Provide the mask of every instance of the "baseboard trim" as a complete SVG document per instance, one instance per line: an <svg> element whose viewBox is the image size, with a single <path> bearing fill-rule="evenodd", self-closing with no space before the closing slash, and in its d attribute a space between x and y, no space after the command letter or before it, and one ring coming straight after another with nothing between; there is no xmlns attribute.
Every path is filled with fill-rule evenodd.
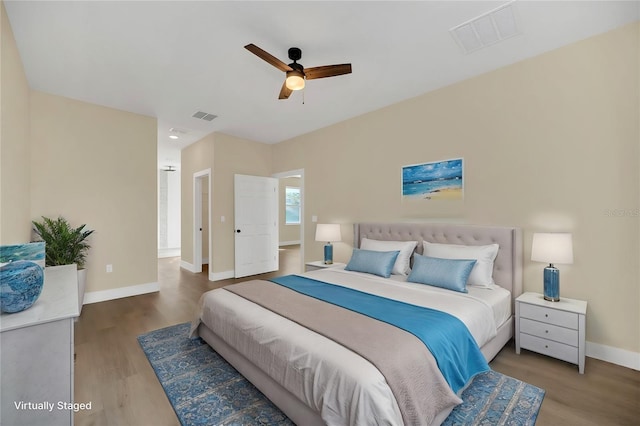
<svg viewBox="0 0 640 426"><path fill-rule="evenodd" d="M181 248L159 248L158 251L158 258L180 257L181 255Z"/></svg>
<svg viewBox="0 0 640 426"><path fill-rule="evenodd" d="M217 272L211 272L209 275L209 280L212 281L218 281L235 277L235 273L234 269L229 271Z"/></svg>
<svg viewBox="0 0 640 426"><path fill-rule="evenodd" d="M195 267L194 265L183 260L180 261L180 266L181 268L193 273L198 273L202 271L196 271Z"/></svg>
<svg viewBox="0 0 640 426"><path fill-rule="evenodd" d="M301 241L299 240L295 241L285 241L279 242L279 246L299 245L301 244Z"/></svg>
<svg viewBox="0 0 640 426"><path fill-rule="evenodd" d="M640 371L640 353L633 352L627 350L609 346L586 341L586 356Z"/></svg>
<svg viewBox="0 0 640 426"><path fill-rule="evenodd" d="M161 291L159 285L156 281L152 283L149 283L106 290L90 292L85 293L83 304L89 304L133 296Z"/></svg>

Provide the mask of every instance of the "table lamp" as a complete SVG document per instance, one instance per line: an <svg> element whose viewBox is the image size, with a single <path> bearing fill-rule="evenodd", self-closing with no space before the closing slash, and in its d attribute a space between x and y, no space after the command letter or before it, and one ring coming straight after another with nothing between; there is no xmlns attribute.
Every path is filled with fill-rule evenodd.
<svg viewBox="0 0 640 426"><path fill-rule="evenodd" d="M562 264L573 264L572 234L568 233L533 233L531 260L539 262L550 263L544 270L544 299L555 302L560 301L560 284L559 271L554 265L555 263Z"/></svg>
<svg viewBox="0 0 640 426"><path fill-rule="evenodd" d="M341 233L339 224L317 224L316 230L315 241L322 241L326 242L324 249L324 264L333 264L333 247L331 242L341 241Z"/></svg>

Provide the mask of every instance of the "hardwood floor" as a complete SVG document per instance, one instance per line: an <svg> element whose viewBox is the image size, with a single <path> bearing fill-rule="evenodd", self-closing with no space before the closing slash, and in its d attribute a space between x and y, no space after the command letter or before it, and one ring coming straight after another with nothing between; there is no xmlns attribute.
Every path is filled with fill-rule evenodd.
<svg viewBox="0 0 640 426"><path fill-rule="evenodd" d="M75 416L76 425L115 425L119 426L180 425L163 390L136 339L138 335L160 328L192 320L200 295L205 291L235 282L233 279L213 283L207 280L207 273L195 274L181 270L179 258L158 259L158 278L161 290L157 293L86 305L75 329L76 362L75 367L75 402L92 402L91 411L79 411ZM576 366L524 350L521 355L516 355L512 344L508 344L490 364L493 369L543 388L547 391L538 419L538 425L640 425L640 372L588 358L584 375L579 375ZM280 271L269 276L300 272L299 251L296 246L282 249Z"/></svg>
<svg viewBox="0 0 640 426"><path fill-rule="evenodd" d="M208 281L207 265L203 265L204 273L194 274L180 269L180 258L167 258L158 260L158 280L161 292L87 305L83 307L82 315L75 325L75 402L92 402L92 410L76 412L74 419L76 425L153 426L180 424L163 390L136 339L141 334L157 329L192 320L200 295L209 290L245 280L300 272L299 246L287 246L280 250L279 272L236 280L232 279L214 282Z"/></svg>
<svg viewBox="0 0 640 426"><path fill-rule="evenodd" d="M640 425L640 372L591 358L586 358L585 374L579 375L577 366L528 351L522 350L520 355L515 355L515 346L512 340L496 357L490 365L494 370L545 389L546 393L538 419L537 425L599 425Z"/></svg>

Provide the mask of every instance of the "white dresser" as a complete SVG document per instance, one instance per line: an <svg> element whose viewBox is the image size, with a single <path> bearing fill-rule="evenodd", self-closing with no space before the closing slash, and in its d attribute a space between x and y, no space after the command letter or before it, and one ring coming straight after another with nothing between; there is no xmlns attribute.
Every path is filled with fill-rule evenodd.
<svg viewBox="0 0 640 426"><path fill-rule="evenodd" d="M516 348L516 354L520 353L521 348L533 351L578 365L580 374L584 374L585 356L585 331L587 302L562 297L559 302L546 301L541 294L528 292L523 294L516 299L516 328L515 332Z"/></svg>
<svg viewBox="0 0 640 426"><path fill-rule="evenodd" d="M77 270L75 264L45 268L44 290L35 304L21 312L1 315L0 320L1 341L0 376L2 425L54 426L61 425L72 425L74 411L69 409L73 402L74 340L74 318L79 315L78 304Z"/></svg>

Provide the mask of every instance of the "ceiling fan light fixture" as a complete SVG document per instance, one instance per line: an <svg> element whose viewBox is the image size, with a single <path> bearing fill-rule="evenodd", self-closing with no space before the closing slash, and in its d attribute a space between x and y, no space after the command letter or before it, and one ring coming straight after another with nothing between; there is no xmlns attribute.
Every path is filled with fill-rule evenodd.
<svg viewBox="0 0 640 426"><path fill-rule="evenodd" d="M305 86L304 74L297 70L287 71L286 84L287 88L294 91L303 89Z"/></svg>

